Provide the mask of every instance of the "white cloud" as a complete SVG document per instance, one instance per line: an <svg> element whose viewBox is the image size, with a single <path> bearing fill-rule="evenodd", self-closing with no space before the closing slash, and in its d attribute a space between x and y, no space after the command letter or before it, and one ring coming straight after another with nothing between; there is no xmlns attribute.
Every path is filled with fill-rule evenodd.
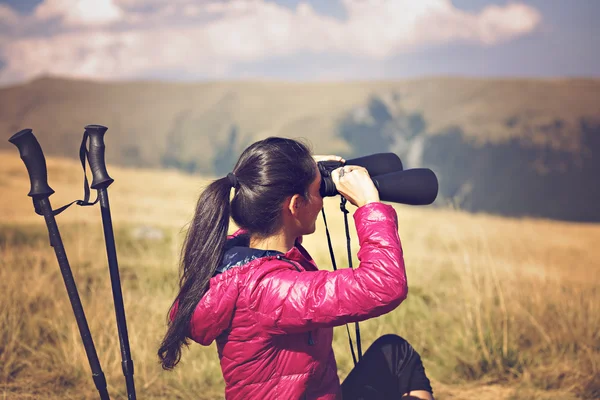
<svg viewBox="0 0 600 400"><path fill-rule="evenodd" d="M76 26L79 25L101 25L117 21L123 16L122 10L111 0L46 0L36 7L34 14L35 17L42 20L56 17L60 18L68 25Z"/></svg>
<svg viewBox="0 0 600 400"><path fill-rule="evenodd" d="M524 4L512 3L503 7L490 6L475 14L459 10L448 0L341 0L348 16L344 21L318 14L308 3L300 3L295 10L261 0L244 0L197 2L190 0L176 0L168 2L153 0L45 0L35 11L31 21L58 19L60 23L55 34L41 37L13 38L1 45L0 52L7 65L0 73L0 81L22 80L43 73L106 79L132 78L154 70L180 70L194 76L215 77L225 76L236 63L267 60L272 57L307 52L311 53L330 52L361 58L379 60L424 46L462 41L490 45L532 32L540 23L541 17L537 10ZM0 6L0 21L7 18L14 19L19 16L4 6Z"/></svg>

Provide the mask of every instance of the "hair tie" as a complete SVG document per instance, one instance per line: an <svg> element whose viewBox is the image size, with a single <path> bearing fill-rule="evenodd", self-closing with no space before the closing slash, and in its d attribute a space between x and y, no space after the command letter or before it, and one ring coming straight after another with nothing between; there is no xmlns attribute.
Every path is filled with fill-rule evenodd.
<svg viewBox="0 0 600 400"><path fill-rule="evenodd" d="M231 187L236 188L238 188L239 184L239 182L237 178L233 173L234 172L231 172L227 174L227 177L231 185Z"/></svg>

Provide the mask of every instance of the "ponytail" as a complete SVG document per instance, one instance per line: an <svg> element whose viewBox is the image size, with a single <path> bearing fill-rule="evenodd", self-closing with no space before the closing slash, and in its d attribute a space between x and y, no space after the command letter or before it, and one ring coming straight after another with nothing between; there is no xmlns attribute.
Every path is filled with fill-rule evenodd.
<svg viewBox="0 0 600 400"><path fill-rule="evenodd" d="M180 260L181 275L179 284L180 290L171 308L172 316L169 320L167 332L158 351L158 355L161 361L163 369L171 370L180 362L182 345L188 345L189 325L192 315L197 305L208 288L209 282L223 256L229 226L230 210L229 200L232 186L228 178L222 178L214 181L203 191L197 203L194 217L183 243Z"/></svg>

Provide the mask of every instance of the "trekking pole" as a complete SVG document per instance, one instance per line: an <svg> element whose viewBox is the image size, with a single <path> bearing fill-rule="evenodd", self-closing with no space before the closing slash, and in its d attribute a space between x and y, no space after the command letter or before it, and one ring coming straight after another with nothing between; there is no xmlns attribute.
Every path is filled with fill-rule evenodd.
<svg viewBox="0 0 600 400"><path fill-rule="evenodd" d="M119 338L122 360L122 369L125 377L128 396L129 400L136 400L134 380L134 365L131 357L121 285L110 208L107 189L114 181L108 174L105 163L105 154L104 135L108 128L98 125L89 125L85 127L84 138L88 136L90 140L88 153L88 159L93 176L91 188L98 190L98 197L100 202L103 225L114 304Z"/></svg>
<svg viewBox="0 0 600 400"><path fill-rule="evenodd" d="M13 135L8 141L13 144L19 149L20 155L26 166L29 175L31 186L28 196L32 197L34 208L37 214L43 215L49 232L50 244L54 249L81 336L90 366L94 382L102 400L110 400L106 380L100 364L72 273L49 199L54 192L47 182L47 171L45 159L39 143L33 134L31 129L24 129Z"/></svg>

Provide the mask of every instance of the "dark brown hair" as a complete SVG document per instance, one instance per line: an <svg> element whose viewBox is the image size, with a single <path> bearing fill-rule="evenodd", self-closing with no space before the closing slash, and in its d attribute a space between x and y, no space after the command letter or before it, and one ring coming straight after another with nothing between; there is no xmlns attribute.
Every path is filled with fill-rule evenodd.
<svg viewBox="0 0 600 400"><path fill-rule="evenodd" d="M181 253L179 291L173 304L177 303L177 311L169 326L158 352L163 369L173 369L181 359L181 345L188 345L189 323L194 310L208 288L208 283L222 259L227 237L230 215L238 226L259 237L266 237L275 233L281 228L281 206L287 197L298 193L308 199L308 188L316 177L315 163L307 146L292 139L272 137L253 143L242 153L233 170L239 185L230 204L231 184L227 177L215 180L202 192L197 203L194 217L187 232Z"/></svg>

